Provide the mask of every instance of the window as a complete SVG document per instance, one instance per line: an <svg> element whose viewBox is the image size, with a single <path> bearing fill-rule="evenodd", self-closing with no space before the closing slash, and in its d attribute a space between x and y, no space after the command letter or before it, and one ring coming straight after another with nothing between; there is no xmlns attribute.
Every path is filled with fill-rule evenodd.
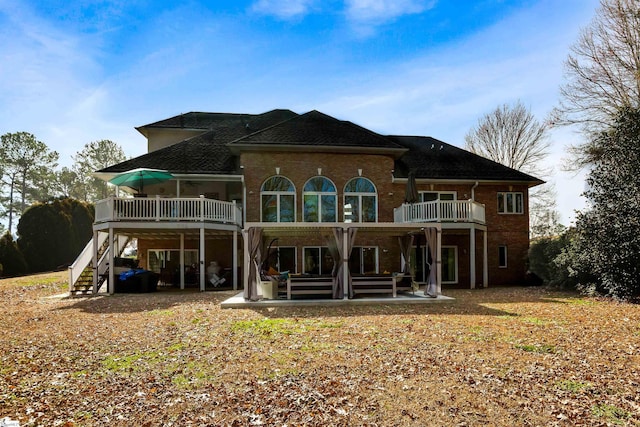
<svg viewBox="0 0 640 427"><path fill-rule="evenodd" d="M304 273L319 275L317 274L326 275L331 275L334 265L333 259L331 256L327 247L305 247L303 250L303 267Z"/></svg>
<svg viewBox="0 0 640 427"><path fill-rule="evenodd" d="M303 189L303 217L305 222L337 222L337 217L336 206L337 194L335 185L328 178L318 176L308 180Z"/></svg>
<svg viewBox="0 0 640 427"><path fill-rule="evenodd" d="M180 250L162 249L149 249L147 253L148 269L157 273L159 273L164 269L169 269L179 271ZM198 254L197 250L184 249L184 259L185 265L199 264Z"/></svg>
<svg viewBox="0 0 640 427"><path fill-rule="evenodd" d="M359 274L378 274L378 252L376 247L353 247L349 260L349 268L352 273Z"/></svg>
<svg viewBox="0 0 640 427"><path fill-rule="evenodd" d="M420 198L422 202L434 202L438 201L443 202L456 201L456 192L420 192ZM439 211L438 215L444 219L455 219L455 207L450 204L446 203L439 203ZM433 209L432 214L434 214L437 212Z"/></svg>
<svg viewBox="0 0 640 427"><path fill-rule="evenodd" d="M295 222L295 189L291 181L285 177L281 176L275 176L266 180L263 184L261 190L261 217L263 222Z"/></svg>
<svg viewBox="0 0 640 427"><path fill-rule="evenodd" d="M456 192L420 192L420 200L423 202L435 201L439 200L444 201L452 201L456 200Z"/></svg>
<svg viewBox="0 0 640 427"><path fill-rule="evenodd" d="M281 272L286 271L293 273L297 272L296 265L296 247L277 247L276 250L276 263L275 261L277 271Z"/></svg>
<svg viewBox="0 0 640 427"><path fill-rule="evenodd" d="M507 266L507 246L499 246L498 249L498 255L499 263L498 267L501 268L506 268Z"/></svg>
<svg viewBox="0 0 640 427"><path fill-rule="evenodd" d="M345 186L344 194L344 201L345 209L344 214L345 222L377 222L377 193L375 187L371 181L365 178L359 177L351 179Z"/></svg>
<svg viewBox="0 0 640 427"><path fill-rule="evenodd" d="M457 247L453 246L443 246L441 254L442 258L442 283L446 283L453 284L458 282L457 271L458 273L457 258Z"/></svg>
<svg viewBox="0 0 640 427"><path fill-rule="evenodd" d="M507 214L521 214L524 212L523 203L523 193L519 192L498 192L497 196L498 198L498 213Z"/></svg>

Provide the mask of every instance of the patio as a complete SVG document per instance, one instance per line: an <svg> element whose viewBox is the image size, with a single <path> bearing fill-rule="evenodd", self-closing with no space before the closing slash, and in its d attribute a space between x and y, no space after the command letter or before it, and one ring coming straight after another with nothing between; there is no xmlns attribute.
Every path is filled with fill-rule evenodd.
<svg viewBox="0 0 640 427"><path fill-rule="evenodd" d="M435 304L456 302L455 298L439 295L435 298L424 295L424 290L422 289L413 293L408 292L400 293L395 297L389 294L374 295L370 295L352 298L334 299L264 299L256 301L245 300L242 292L220 303L220 307L224 309L231 308L260 308L294 306L331 306L335 307L344 306L362 305L415 304Z"/></svg>

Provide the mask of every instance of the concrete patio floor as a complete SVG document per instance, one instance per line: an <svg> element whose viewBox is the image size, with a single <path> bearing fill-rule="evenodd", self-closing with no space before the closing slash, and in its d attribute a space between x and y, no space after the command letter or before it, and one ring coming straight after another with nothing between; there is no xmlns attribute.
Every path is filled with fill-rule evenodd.
<svg viewBox="0 0 640 427"><path fill-rule="evenodd" d="M296 306L330 306L353 305L401 304L428 304L456 302L455 298L441 295L435 298L424 295L424 291L418 291L414 294L410 293L399 293L395 298L390 295L375 295L361 296L351 299L313 299L311 298L286 300L288 299L265 299L257 301L248 301L244 299L242 292L226 300L221 303L221 308L246 308Z"/></svg>

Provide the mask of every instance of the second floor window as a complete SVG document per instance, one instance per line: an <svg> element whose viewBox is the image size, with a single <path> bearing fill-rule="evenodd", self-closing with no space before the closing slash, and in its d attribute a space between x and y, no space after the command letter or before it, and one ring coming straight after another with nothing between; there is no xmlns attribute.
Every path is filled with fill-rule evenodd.
<svg viewBox="0 0 640 427"><path fill-rule="evenodd" d="M281 176L273 176L265 181L261 188L261 218L263 222L295 222L295 188L292 182L288 178Z"/></svg>
<svg viewBox="0 0 640 427"><path fill-rule="evenodd" d="M422 202L436 201L440 200L441 201L452 201L456 200L456 192L420 192L420 198Z"/></svg>
<svg viewBox="0 0 640 427"><path fill-rule="evenodd" d="M498 198L498 213L507 214L520 214L524 213L523 193L519 192L498 192L497 196Z"/></svg>
<svg viewBox="0 0 640 427"><path fill-rule="evenodd" d="M308 180L303 189L303 217L305 222L337 222L337 217L336 206L337 194L335 185L328 178L317 176Z"/></svg>
<svg viewBox="0 0 640 427"><path fill-rule="evenodd" d="M377 222L377 193L374 184L368 179L361 177L350 179L345 186L344 194L345 214L345 222Z"/></svg>

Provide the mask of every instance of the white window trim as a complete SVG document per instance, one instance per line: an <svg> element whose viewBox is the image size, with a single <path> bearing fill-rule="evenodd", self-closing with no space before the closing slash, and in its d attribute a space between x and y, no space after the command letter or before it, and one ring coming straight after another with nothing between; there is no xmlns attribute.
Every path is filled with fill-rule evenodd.
<svg viewBox="0 0 640 427"><path fill-rule="evenodd" d="M504 269L508 268L508 250L507 245L499 245L498 248L498 268ZM501 248L504 248L504 261L505 261L504 265L500 265L500 252Z"/></svg>
<svg viewBox="0 0 640 427"><path fill-rule="evenodd" d="M455 277L453 281L446 281L442 280L442 284L458 284L459 278L459 263L458 250L458 246L452 245L446 245L448 246L443 245L440 250L445 249L453 248L454 250L454 273Z"/></svg>
<svg viewBox="0 0 640 427"><path fill-rule="evenodd" d="M172 248L152 248L147 250L147 264L146 268L150 270L150 262L151 256L150 256L152 252L162 252L169 253L169 256L163 259L163 262L166 263L166 261L171 261L170 252L180 252L180 249ZM185 263L187 258L186 254L189 252L195 253L195 259L199 259L199 249L184 249L185 257ZM161 266L161 268L167 268L162 266ZM183 268L187 267L185 265Z"/></svg>
<svg viewBox="0 0 640 427"><path fill-rule="evenodd" d="M497 192L497 197L496 201L498 214L503 215L520 215L524 214L524 192L505 191L503 192ZM513 212L507 212L507 197L508 193L514 195L513 200ZM516 201L517 195L520 195L522 199L522 210L520 213L516 209L518 205ZM503 195L504 201L504 205L505 211L500 211L499 201L500 195Z"/></svg>
<svg viewBox="0 0 640 427"><path fill-rule="evenodd" d="M294 255L294 259L293 257L294 263L294 271L289 272L293 274L298 272L297 266L298 262L297 261L297 247L295 246L276 246L271 248L279 251L281 249L293 249ZM278 264L277 268L278 266L279 271L281 271L280 268L281 268Z"/></svg>
<svg viewBox="0 0 640 427"><path fill-rule="evenodd" d="M376 246L355 246L352 248L352 252L358 249L360 250L360 263L361 269L364 264L363 253L362 249L374 249L375 251L375 271L374 275L379 273L379 248ZM365 274L361 271L359 272L355 272L353 273L360 274Z"/></svg>
<svg viewBox="0 0 640 427"><path fill-rule="evenodd" d="M313 195L318 196L318 222L322 222L322 196L333 196L335 201L335 217L333 221L326 221L329 222L337 222L338 214L338 205L337 200L338 198L337 187L333 181L326 177L322 176L315 176L310 178L304 183L303 190L311 179L318 178L322 178L328 180L332 184L336 191L332 192L305 191L303 191L302 202L302 219L305 223L306 212L305 211L305 195Z"/></svg>
<svg viewBox="0 0 640 427"><path fill-rule="evenodd" d="M293 195L293 208L294 222L296 222L296 208L297 204L296 195L296 190L295 185L292 180L285 176L281 175L274 175L264 180L260 188L260 218L261 222L266 222L263 219L263 205L262 196L265 195L269 196L274 195L276 196L276 205L277 213L276 217L277 219L276 223L280 223L280 195L286 195L288 196ZM286 179L290 182L293 187L293 191L262 191L262 188L266 182L275 177L281 177Z"/></svg>
<svg viewBox="0 0 640 427"><path fill-rule="evenodd" d="M322 249L326 249L328 252L328 247L326 246L303 246L302 249L302 273L306 273L307 269L306 262L306 258L305 253L306 249L318 249L319 251L319 261L320 265L318 267L318 275L322 275L323 260L322 259Z"/></svg>
<svg viewBox="0 0 640 427"><path fill-rule="evenodd" d="M358 197L358 201L359 207L358 211L359 217L358 219L351 218L352 222L363 223L362 218L363 211L362 206L362 196L375 197L375 207L376 205L375 220L371 223L377 223L379 219L379 204L377 188L372 180L364 177L355 177L350 179L349 179L345 185L345 188L343 192L343 206L346 206L347 202L346 201L347 196ZM347 192L346 187L350 182L358 178L362 178L368 180L372 185L374 189L374 192ZM345 216L343 212L343 217L345 222L347 222L346 214Z"/></svg>
<svg viewBox="0 0 640 427"><path fill-rule="evenodd" d="M438 197L437 200L441 200L440 194L448 194L453 195L453 199L452 201L456 201L457 199L457 192L455 191L419 191L419 199L423 201L423 194L432 193L436 193ZM451 200L444 200L446 201L450 201Z"/></svg>

